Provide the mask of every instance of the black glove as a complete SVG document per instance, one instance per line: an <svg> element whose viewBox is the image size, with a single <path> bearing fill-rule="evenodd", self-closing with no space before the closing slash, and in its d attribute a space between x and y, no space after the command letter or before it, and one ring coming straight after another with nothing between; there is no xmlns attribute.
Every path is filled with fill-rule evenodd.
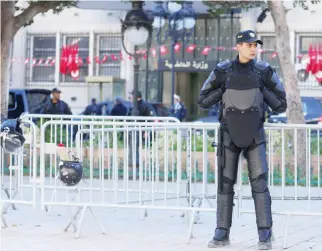
<svg viewBox="0 0 322 251"><path fill-rule="evenodd" d="M218 103L221 100L223 92L222 93L222 89L215 89L211 91L206 95L200 95L199 100L198 98L197 102L200 106L201 107L205 109L208 109L212 107Z"/></svg>

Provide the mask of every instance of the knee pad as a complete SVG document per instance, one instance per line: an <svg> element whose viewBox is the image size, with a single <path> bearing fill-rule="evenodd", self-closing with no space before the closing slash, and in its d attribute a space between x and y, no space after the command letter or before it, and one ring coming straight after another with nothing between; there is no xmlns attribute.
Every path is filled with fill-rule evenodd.
<svg viewBox="0 0 322 251"><path fill-rule="evenodd" d="M268 189L267 182L268 178L268 174L266 173L260 175L256 178L251 180L251 183L252 191L256 193L263 193L267 191Z"/></svg>
<svg viewBox="0 0 322 251"><path fill-rule="evenodd" d="M234 187L235 181L232 180L224 176L223 177L222 179L223 183L222 190L222 194L230 194L234 192Z"/></svg>

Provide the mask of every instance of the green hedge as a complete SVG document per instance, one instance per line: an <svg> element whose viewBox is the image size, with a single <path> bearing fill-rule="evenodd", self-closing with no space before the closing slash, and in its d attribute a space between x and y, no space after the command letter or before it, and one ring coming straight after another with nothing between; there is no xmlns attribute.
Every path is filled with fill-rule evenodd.
<svg viewBox="0 0 322 251"><path fill-rule="evenodd" d="M158 174L161 181L164 181L166 175L168 180L168 181L177 180L177 168L172 171L169 167L168 175L167 176L163 170L160 170ZM290 168L286 168L285 175L285 186L294 186L295 183L294 178L294 174ZM282 185L282 174L279 169L275 168L274 169L273 177L274 181L273 185ZM191 178L193 182L202 182L203 178L203 173L198 170L191 173ZM89 178L90 176L89 161L83 161L84 170L84 178ZM208 168L207 183L214 183L216 174ZM311 187L318 187L318 175L311 175L310 180ZM104 179L107 179L109 177L114 178L113 175L114 175L113 170L109 169L104 169ZM100 169L94 167L93 171L93 175L94 179L98 179L100 176ZM242 177L243 184L248 184L248 173L244 170ZM306 180L302 178L297 180L298 186L306 186ZM187 172L184 170L182 169L181 176L182 181L187 179ZM118 178L123 180L123 169L118 169ZM29 167L25 166L23 172L25 176L29 176ZM143 174L146 174L148 179L150 176L150 170L143 170ZM46 176L50 176L50 168L46 168L45 172ZM9 169L4 167L4 174L9 176ZM156 168L153 173L155 178L157 177ZM322 177L322 167L321 165L320 174L321 179ZM53 178L55 171L53 166L52 173ZM40 175L40 171L38 170L36 175ZM129 176L132 177L132 171L130 171ZM322 181L320 178L320 186L322 186Z"/></svg>

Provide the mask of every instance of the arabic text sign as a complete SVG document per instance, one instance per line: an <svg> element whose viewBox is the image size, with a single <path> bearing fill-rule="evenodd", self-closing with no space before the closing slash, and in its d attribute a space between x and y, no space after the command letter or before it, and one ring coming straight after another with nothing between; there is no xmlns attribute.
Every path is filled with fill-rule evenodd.
<svg viewBox="0 0 322 251"><path fill-rule="evenodd" d="M171 63L171 60L160 60L159 63L159 69L163 71L171 71L174 66L175 71L192 72L206 71L210 71L214 69L217 63L216 61L211 61L185 60L175 60L174 64Z"/></svg>

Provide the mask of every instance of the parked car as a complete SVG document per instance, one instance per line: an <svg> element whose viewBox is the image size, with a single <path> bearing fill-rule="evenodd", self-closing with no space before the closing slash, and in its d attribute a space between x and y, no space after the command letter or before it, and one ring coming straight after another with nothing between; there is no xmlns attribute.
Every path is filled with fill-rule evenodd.
<svg viewBox="0 0 322 251"><path fill-rule="evenodd" d="M165 117L169 116L169 108L164 105L165 104L153 102L148 102L149 109L152 111L153 115L154 116L161 117ZM100 105L101 105L103 110L103 114L106 115L110 115L112 109L114 105L114 102L112 101L104 101L106 102L101 102L97 104ZM132 109L133 109L133 105L132 102L125 100L122 101L122 102L124 106L128 109L128 113L129 115Z"/></svg>
<svg viewBox="0 0 322 251"><path fill-rule="evenodd" d="M211 116L207 117L203 117L198 119L193 122L197 123L219 123L219 121L217 116Z"/></svg>
<svg viewBox="0 0 322 251"><path fill-rule="evenodd" d="M304 114L305 123L308 124L317 124L322 121L322 98L316 97L301 97L302 102L302 106ZM270 117L267 121L270 123L287 123L287 120L286 113L283 113L275 115L274 114L270 116Z"/></svg>
<svg viewBox="0 0 322 251"><path fill-rule="evenodd" d="M49 101L50 97L51 91L46 89L9 89L8 116L9 119L14 119L20 117L22 113L38 114L45 103Z"/></svg>
<svg viewBox="0 0 322 251"><path fill-rule="evenodd" d="M102 101L104 102L99 102L98 105L100 105L102 108L102 114L105 115L109 116L111 113L111 111L114 105L114 102L112 101ZM122 104L127 108L127 114L129 114L131 109L132 109L133 105L132 106L132 102L126 100L122 100Z"/></svg>
<svg viewBox="0 0 322 251"><path fill-rule="evenodd" d="M148 102L149 108L150 106L153 110L154 109L156 116L161 117L168 117L170 114L170 110L167 106L162 103L150 102Z"/></svg>

